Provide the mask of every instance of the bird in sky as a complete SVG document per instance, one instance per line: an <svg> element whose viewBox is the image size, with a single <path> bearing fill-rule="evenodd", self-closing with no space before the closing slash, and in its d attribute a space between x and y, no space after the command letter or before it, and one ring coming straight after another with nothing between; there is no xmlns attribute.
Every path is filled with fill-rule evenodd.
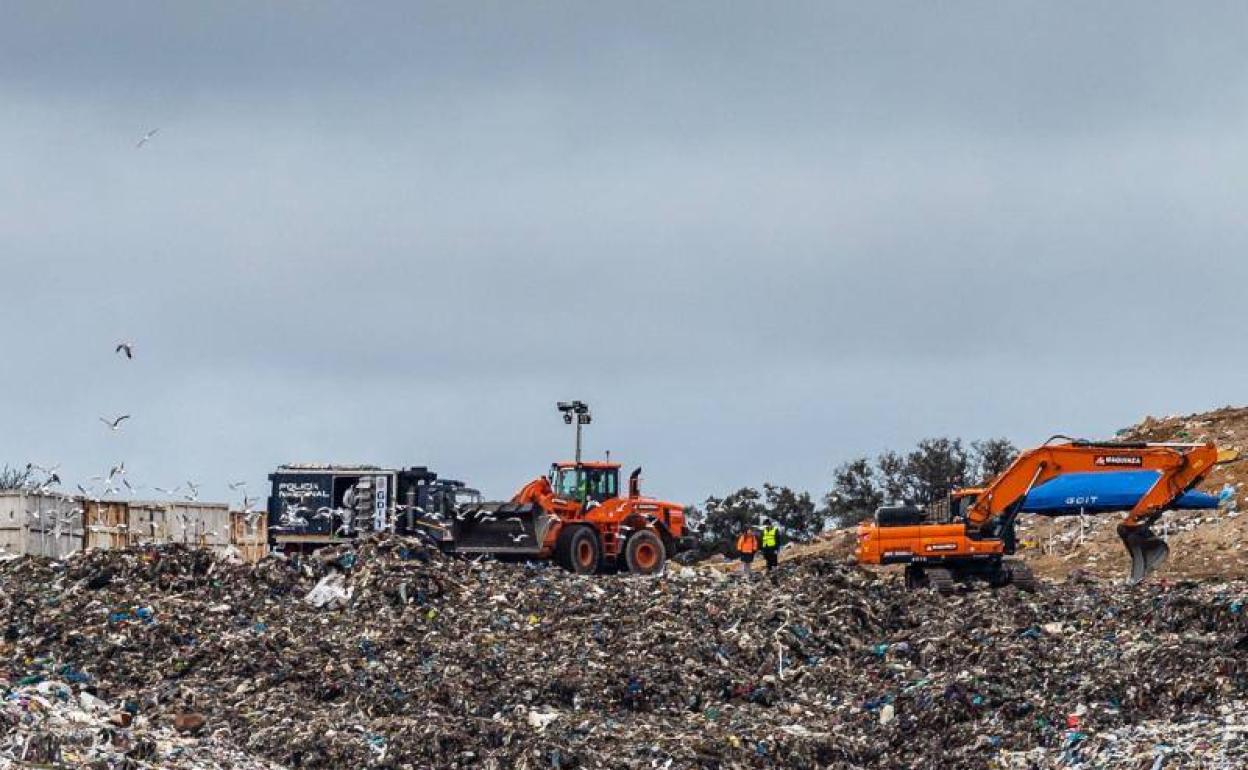
<svg viewBox="0 0 1248 770"><path fill-rule="evenodd" d="M125 414L111 418L99 417L100 421L109 427L113 431L118 431L122 422L130 418L130 415Z"/></svg>
<svg viewBox="0 0 1248 770"><path fill-rule="evenodd" d="M122 341L115 346L115 354L124 353L127 359L133 359L134 342Z"/></svg>
<svg viewBox="0 0 1248 770"><path fill-rule="evenodd" d="M248 482L244 481L237 481L226 485L230 490L235 491L241 488L245 488Z"/></svg>
<svg viewBox="0 0 1248 770"><path fill-rule="evenodd" d="M155 128L146 132L134 146L137 150L143 146L159 132L159 128Z"/></svg>

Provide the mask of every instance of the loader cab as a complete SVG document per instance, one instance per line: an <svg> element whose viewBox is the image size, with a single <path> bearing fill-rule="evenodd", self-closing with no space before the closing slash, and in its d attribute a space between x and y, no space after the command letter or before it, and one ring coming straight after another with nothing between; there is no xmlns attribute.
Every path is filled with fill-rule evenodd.
<svg viewBox="0 0 1248 770"><path fill-rule="evenodd" d="M561 462L552 465L549 477L550 483L555 497L566 500L587 501L592 500L600 503L619 496L619 464L603 462L583 462L578 468L575 463Z"/></svg>

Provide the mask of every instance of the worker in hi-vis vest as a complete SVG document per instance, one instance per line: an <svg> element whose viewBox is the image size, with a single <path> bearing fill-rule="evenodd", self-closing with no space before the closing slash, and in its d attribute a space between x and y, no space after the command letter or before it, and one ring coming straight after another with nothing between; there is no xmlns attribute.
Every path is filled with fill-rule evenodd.
<svg viewBox="0 0 1248 770"><path fill-rule="evenodd" d="M766 562L768 571L774 569L778 563L778 529L770 519L765 519L763 523L761 539L761 549Z"/></svg>
<svg viewBox="0 0 1248 770"><path fill-rule="evenodd" d="M751 527L747 527L738 537L736 543L736 548L742 563L742 573L748 573L751 571L751 566L759 547L759 538Z"/></svg>

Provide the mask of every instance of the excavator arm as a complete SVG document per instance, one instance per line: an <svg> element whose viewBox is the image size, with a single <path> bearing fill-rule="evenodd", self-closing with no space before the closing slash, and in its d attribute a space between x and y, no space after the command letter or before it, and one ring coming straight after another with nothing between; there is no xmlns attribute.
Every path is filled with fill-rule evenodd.
<svg viewBox="0 0 1248 770"><path fill-rule="evenodd" d="M1118 532L1133 560L1129 583L1139 582L1164 562L1168 555L1167 545L1151 531L1150 526L1168 506L1202 479L1218 460L1218 450L1214 444L1135 443L1072 441L1054 444L1056 437L1040 447L1023 453L982 491L966 511L965 518L968 533L981 532L1002 517L1013 515L1022 504L1028 492L1038 485L1064 474L1109 471L1158 471L1157 481L1138 500L1118 527Z"/></svg>

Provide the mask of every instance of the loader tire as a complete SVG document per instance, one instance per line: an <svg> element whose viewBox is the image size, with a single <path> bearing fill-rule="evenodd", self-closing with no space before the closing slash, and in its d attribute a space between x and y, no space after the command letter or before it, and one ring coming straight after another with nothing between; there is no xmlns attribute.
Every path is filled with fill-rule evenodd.
<svg viewBox="0 0 1248 770"><path fill-rule="evenodd" d="M574 526L566 528L561 532L556 545L556 559L563 568L575 574L593 574L598 570L601 559L601 546L596 532L588 526Z"/></svg>
<svg viewBox="0 0 1248 770"><path fill-rule="evenodd" d="M642 575L649 575L663 572L667 558L666 549L660 537L650 529L641 529L630 536L626 542L624 551L625 561L629 572Z"/></svg>

